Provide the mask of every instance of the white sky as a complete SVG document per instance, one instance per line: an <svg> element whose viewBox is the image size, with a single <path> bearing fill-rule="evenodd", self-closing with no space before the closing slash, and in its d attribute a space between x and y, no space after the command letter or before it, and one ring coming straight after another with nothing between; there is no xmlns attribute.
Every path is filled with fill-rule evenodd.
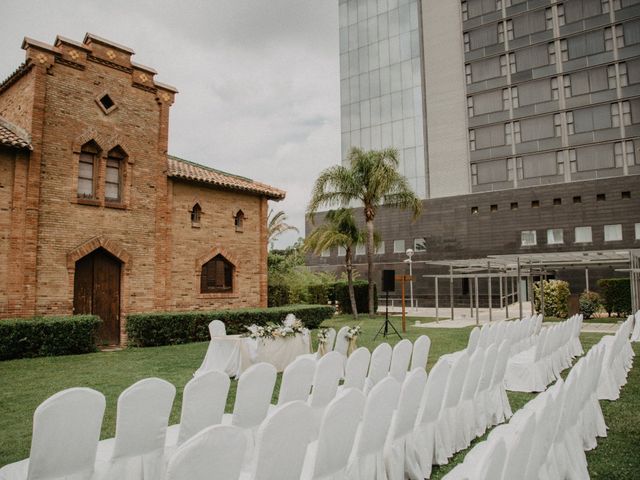
<svg viewBox="0 0 640 480"><path fill-rule="evenodd" d="M180 92L171 111L169 152L190 160L271 184L287 191L286 201L270 204L287 212L290 220L304 234L304 212L314 179L321 170L340 161L338 19L338 0L82 0L0 0L0 81L7 77L24 59L24 52L20 47L24 35L52 44L57 34L79 41L89 32L130 47L135 51L134 61L156 68L158 80L176 86ZM275 246L285 246L294 242L298 233L284 235Z"/></svg>

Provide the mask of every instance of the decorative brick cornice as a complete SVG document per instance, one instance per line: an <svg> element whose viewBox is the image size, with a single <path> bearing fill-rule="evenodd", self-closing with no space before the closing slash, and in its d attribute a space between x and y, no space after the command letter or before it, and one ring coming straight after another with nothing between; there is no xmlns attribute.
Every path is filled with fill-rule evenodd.
<svg viewBox="0 0 640 480"><path fill-rule="evenodd" d="M130 67L126 67L110 61L95 56L91 54L87 54L87 60L113 68L130 74L134 70Z"/></svg>
<svg viewBox="0 0 640 480"><path fill-rule="evenodd" d="M86 67L84 65L65 59L62 57L56 56L55 58L55 62L81 71L85 70Z"/></svg>
<svg viewBox="0 0 640 480"><path fill-rule="evenodd" d="M75 263L82 258L101 247L126 265L131 262L131 255L123 248L117 240L110 239L103 235L95 237L82 244L68 253L67 256L67 269L75 269Z"/></svg>

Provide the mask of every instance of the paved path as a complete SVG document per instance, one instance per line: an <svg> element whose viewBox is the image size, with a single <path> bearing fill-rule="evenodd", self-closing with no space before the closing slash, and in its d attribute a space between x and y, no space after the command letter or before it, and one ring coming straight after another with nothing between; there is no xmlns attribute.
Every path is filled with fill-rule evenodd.
<svg viewBox="0 0 640 480"><path fill-rule="evenodd" d="M475 317L476 311L474 308L473 317L469 308L454 308L454 319L450 319L450 309L439 308L438 313L439 321L417 324L412 325L424 328L464 328L478 325L482 325L490 321L489 308L482 308L478 309L478 322ZM584 322L581 331L585 333L595 333L610 334L615 333L619 325L618 323L590 323ZM507 319L505 309L492 309L491 314L491 321L496 321L517 318L519 311L519 305L515 303L509 306L509 315ZM418 308L412 309L408 307L405 314L409 317L427 317L436 318L436 308ZM389 307L389 313L395 318L400 317L401 309L399 306ZM530 315L532 311L530 302L523 302L523 315ZM378 312L380 313L384 312L384 306L380 306Z"/></svg>

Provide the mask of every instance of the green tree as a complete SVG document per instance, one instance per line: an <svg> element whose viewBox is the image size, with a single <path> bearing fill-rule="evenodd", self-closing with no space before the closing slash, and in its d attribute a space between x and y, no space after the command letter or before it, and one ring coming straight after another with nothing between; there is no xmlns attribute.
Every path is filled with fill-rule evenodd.
<svg viewBox="0 0 640 480"><path fill-rule="evenodd" d="M281 210L275 213L273 209L269 209L267 218L268 230L268 243L272 246L274 241L282 234L288 231L300 232L295 226L286 223L287 219L287 216L285 212Z"/></svg>
<svg viewBox="0 0 640 480"><path fill-rule="evenodd" d="M335 247L343 247L345 250L345 264L347 276L347 280L350 302L354 316L357 320L358 315L353 284L353 249L357 244L361 244L365 242L365 235L357 226L355 219L351 210L345 208L341 208L336 210L331 210L327 213L323 223L315 228L306 239L304 247L306 251L310 251L319 254L323 251Z"/></svg>
<svg viewBox="0 0 640 480"><path fill-rule="evenodd" d="M354 202L361 203L363 210L367 232L366 250L368 267L367 278L369 285L369 315L374 314L373 276L374 232L374 221L378 208L383 205L412 210L414 220L421 214L422 203L410 187L406 178L397 171L399 165L397 149L390 149L365 151L353 146L349 153L348 166L338 165L324 170L316 180L306 213L311 217L322 207L339 206L345 208Z"/></svg>

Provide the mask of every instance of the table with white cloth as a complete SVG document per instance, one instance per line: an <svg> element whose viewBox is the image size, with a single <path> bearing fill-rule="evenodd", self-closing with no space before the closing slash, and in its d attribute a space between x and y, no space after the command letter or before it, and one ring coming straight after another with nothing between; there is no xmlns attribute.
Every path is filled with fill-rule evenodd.
<svg viewBox="0 0 640 480"><path fill-rule="evenodd" d="M300 355L312 352L310 335L307 331L284 337L260 338L256 339L240 335L230 335L215 337L211 339L204 361L193 376L197 376L209 371L222 371L233 377L237 377L253 364L261 362L269 363L276 367L277 371L281 372Z"/></svg>

